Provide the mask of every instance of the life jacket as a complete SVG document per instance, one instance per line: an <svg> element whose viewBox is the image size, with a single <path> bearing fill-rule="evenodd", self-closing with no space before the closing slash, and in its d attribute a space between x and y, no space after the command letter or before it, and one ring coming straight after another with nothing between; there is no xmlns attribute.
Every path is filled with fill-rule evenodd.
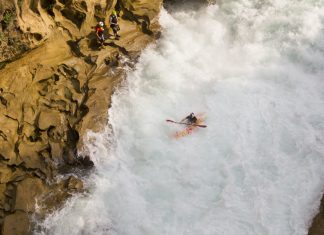
<svg viewBox="0 0 324 235"><path fill-rule="evenodd" d="M102 34L104 32L104 28L98 25L97 27L96 25L96 31L98 34Z"/></svg>
<svg viewBox="0 0 324 235"><path fill-rule="evenodd" d="M117 24L118 22L117 16L113 14L113 15L110 16L110 24Z"/></svg>
<svg viewBox="0 0 324 235"><path fill-rule="evenodd" d="M192 114L190 114L187 118L191 123L195 123L197 120L197 118Z"/></svg>

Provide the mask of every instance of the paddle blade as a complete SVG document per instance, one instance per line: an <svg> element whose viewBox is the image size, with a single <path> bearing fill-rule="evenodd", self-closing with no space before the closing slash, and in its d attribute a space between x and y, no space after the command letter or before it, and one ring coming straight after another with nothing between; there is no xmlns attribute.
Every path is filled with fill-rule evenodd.
<svg viewBox="0 0 324 235"><path fill-rule="evenodd" d="M195 125L199 127L205 128L208 126L206 125Z"/></svg>

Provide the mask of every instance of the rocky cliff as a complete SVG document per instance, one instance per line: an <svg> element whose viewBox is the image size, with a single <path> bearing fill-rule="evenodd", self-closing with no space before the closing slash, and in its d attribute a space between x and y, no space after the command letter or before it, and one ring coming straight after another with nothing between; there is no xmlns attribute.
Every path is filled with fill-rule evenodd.
<svg viewBox="0 0 324 235"><path fill-rule="evenodd" d="M98 131L107 122L107 110L114 87L122 78L124 74L123 66L136 59L142 49L159 35L157 18L162 0L149 1L145 0L132 1L123 0L0 0L0 20L1 24L0 35L0 101L0 225L2 234L28 234L32 227L31 216L41 219L45 214L61 205L72 193L84 191L83 184L79 178L87 173L93 164L87 156L79 156L78 151L82 146L82 137L89 129ZM114 8L118 11L120 22L120 41L114 39L105 25L105 35L107 39L103 47L98 44L94 29L99 20L104 21L108 25L108 17ZM35 214L36 204L38 209Z"/></svg>

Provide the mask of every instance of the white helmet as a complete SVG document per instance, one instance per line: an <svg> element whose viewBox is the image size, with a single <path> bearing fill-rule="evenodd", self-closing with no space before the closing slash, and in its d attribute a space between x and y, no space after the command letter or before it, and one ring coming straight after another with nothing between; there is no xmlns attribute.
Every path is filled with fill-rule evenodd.
<svg viewBox="0 0 324 235"><path fill-rule="evenodd" d="M99 23L100 26L104 26L104 24L101 20Z"/></svg>

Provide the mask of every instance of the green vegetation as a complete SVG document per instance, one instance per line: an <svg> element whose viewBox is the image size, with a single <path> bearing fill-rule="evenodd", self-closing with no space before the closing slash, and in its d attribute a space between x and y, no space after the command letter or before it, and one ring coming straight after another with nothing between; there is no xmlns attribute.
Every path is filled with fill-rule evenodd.
<svg viewBox="0 0 324 235"><path fill-rule="evenodd" d="M49 4L46 8L46 10L51 11L53 10L55 3L53 3Z"/></svg>
<svg viewBox="0 0 324 235"><path fill-rule="evenodd" d="M13 15L11 11L7 11L4 13L3 20L4 23L7 27L9 25L12 19Z"/></svg>
<svg viewBox="0 0 324 235"><path fill-rule="evenodd" d="M21 7L23 2L23 0L18 0L18 4L20 8Z"/></svg>

